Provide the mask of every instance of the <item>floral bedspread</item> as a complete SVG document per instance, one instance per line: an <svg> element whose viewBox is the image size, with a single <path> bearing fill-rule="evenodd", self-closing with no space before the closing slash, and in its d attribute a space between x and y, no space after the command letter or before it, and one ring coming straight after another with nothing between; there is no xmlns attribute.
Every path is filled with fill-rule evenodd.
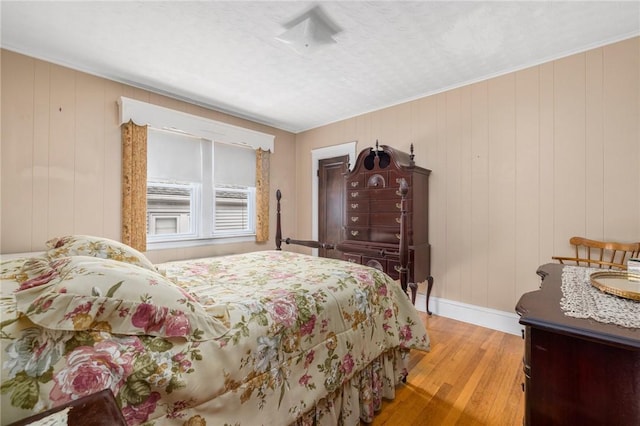
<svg viewBox="0 0 640 426"><path fill-rule="evenodd" d="M358 373L385 359L391 363L377 379L393 387L407 375L403 357L409 349L429 350L429 338L419 316L397 282L373 268L340 261L280 251L265 251L238 255L166 263L155 266L178 290L179 307L155 308L145 288L127 290L139 299L136 304L122 305L108 317L110 297L123 292L127 279L92 291L100 302L81 299L72 312L60 313L59 321L37 317L52 307L49 299L41 294L34 303L21 305L19 289L34 291L16 278L21 264L3 262L1 296L2 425L105 388L111 388L129 424L169 425L284 425L298 422L323 400L332 400ZM196 329L193 314L203 310L213 320ZM83 327L76 327L79 310L91 303L100 308L83 310ZM323 413L315 413L313 422L335 424L336 419L321 419ZM351 409L358 418L360 408L343 405L340 416ZM68 273L63 289L54 294L70 292ZM129 326L117 328L123 317Z"/></svg>

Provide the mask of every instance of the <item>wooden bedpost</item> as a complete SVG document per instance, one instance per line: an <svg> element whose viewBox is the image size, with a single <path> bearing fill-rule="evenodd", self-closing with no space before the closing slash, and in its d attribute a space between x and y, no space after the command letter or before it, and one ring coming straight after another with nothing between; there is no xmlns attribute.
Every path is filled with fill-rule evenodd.
<svg viewBox="0 0 640 426"><path fill-rule="evenodd" d="M277 207L277 212L276 235L276 250L281 250L282 243L299 245L311 248L319 249L320 248L330 250L335 249L335 245L328 243L322 243L317 241L305 240L297 240L289 238L282 239L281 218L281 192L279 189L276 191Z"/></svg>
<svg viewBox="0 0 640 426"><path fill-rule="evenodd" d="M276 246L276 250L281 250L282 237L281 224L281 192L278 188L276 192L277 206L277 213L276 234L275 238Z"/></svg>
<svg viewBox="0 0 640 426"><path fill-rule="evenodd" d="M408 242L407 215L407 202L406 198L408 193L408 185L405 179L403 178L400 183L401 205L400 230L399 259L400 266L399 269L399 277L402 289L406 292L408 284L408 276L409 268L408 270L409 257ZM415 299L415 291L412 287L411 292L412 303Z"/></svg>

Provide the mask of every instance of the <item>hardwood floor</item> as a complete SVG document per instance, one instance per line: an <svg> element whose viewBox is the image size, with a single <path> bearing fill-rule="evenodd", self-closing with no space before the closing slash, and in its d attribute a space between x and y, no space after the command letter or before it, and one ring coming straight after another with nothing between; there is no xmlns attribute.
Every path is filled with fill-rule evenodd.
<svg viewBox="0 0 640 426"><path fill-rule="evenodd" d="M371 426L448 425L522 425L524 406L522 359L525 341L520 337L434 315L430 317L423 315L431 341L431 351L427 353L412 351L410 372L406 385L398 386L395 401L385 401L382 409Z"/></svg>

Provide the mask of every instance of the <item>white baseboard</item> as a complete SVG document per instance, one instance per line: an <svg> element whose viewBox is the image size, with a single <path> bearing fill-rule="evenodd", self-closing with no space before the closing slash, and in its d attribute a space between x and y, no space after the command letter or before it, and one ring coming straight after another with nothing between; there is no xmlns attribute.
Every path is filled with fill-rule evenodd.
<svg viewBox="0 0 640 426"><path fill-rule="evenodd" d="M515 313L501 311L497 310L445 299L431 296L429 307L433 314L488 328L515 335L522 335L523 326L519 322L519 316ZM426 295L419 292L416 296L416 301L415 305L418 310L424 312L426 311L425 303Z"/></svg>

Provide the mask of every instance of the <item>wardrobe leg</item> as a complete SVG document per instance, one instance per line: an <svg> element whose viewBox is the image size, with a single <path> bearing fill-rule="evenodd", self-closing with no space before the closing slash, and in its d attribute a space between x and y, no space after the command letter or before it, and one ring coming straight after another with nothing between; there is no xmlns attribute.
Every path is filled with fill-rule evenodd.
<svg viewBox="0 0 640 426"><path fill-rule="evenodd" d="M432 315L432 311L429 310L429 301L434 281L433 277L428 275L427 279L427 283L426 302L426 311L428 315Z"/></svg>

